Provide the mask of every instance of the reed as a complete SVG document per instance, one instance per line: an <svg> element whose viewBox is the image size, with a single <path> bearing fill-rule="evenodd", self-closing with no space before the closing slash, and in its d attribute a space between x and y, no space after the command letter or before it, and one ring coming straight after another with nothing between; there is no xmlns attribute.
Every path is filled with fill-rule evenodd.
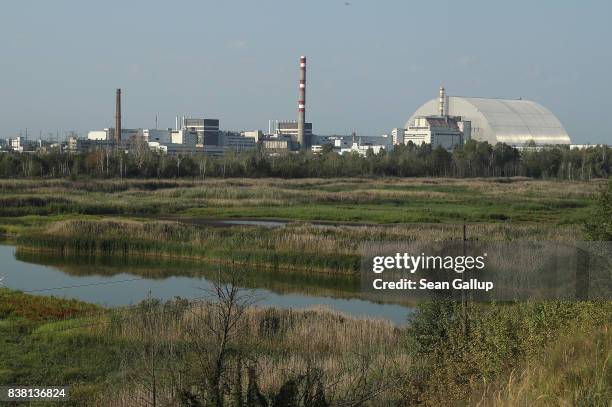
<svg viewBox="0 0 612 407"><path fill-rule="evenodd" d="M602 182L537 181L521 178L498 182L494 179L426 179L381 178L377 179L315 179L293 180L263 179L216 179L192 181L180 180L97 180L87 181L45 180L0 180L0 218L34 215L44 216L64 214L114 215L133 216L188 215L200 217L275 217L298 220L354 221L376 223L455 223L466 219L473 222L489 222L504 221L567 224L579 223L588 216L591 198Z"/></svg>
<svg viewBox="0 0 612 407"><path fill-rule="evenodd" d="M610 393L610 302L548 302L470 306L468 342L454 314L430 313L425 305L405 329L380 320L355 318L322 308L303 310L283 310L250 305L237 323L231 342L233 351L244 355L244 362L255 369L259 390L267 397L277 394L290 378L305 374L315 368L330 404L349 402L352 395L360 393L354 383L365 388L383 383L364 405L391 405L417 403L421 405L454 404L488 406L539 405L607 405ZM18 304L34 304L39 298L15 292L0 291L0 309L12 307L11 315L0 322L0 336L5 352L0 353L0 378L5 382L29 382L52 379L73 386L73 404L138 406L131 397L135 392L145 397L150 390L144 381L125 381L134 374L145 375L144 366L119 363L125 355L146 355L145 364L155 348L159 398L170 400L167 405L179 405L173 386L181 383L164 380L190 374L189 366L198 358L198 347L190 346L194 333L199 338L215 337L202 322L214 320L218 311L213 303L174 301L166 303L152 302L118 310L106 310L71 301L47 297L45 307L36 307L34 314ZM226 376L232 380L241 369L232 363L227 364ZM75 310L69 320L60 311ZM139 366L144 370L130 371Z"/></svg>
<svg viewBox="0 0 612 407"><path fill-rule="evenodd" d="M273 229L262 227L236 227L226 228L204 227L172 221L148 221L113 218L102 219L62 220L22 233L17 240L20 250L49 251L64 255L99 256L147 256L194 260L220 263L247 264L254 267L259 266L273 270L309 271L357 276L359 271L362 247L373 242L390 241L395 242L420 240L431 241L457 240L462 238L462 227L448 224L411 224L392 226L368 226L318 225L295 223L282 228ZM533 224L516 225L501 223L478 223L468 226L469 239L490 240L578 240L581 235L581 230L570 226L557 227Z"/></svg>

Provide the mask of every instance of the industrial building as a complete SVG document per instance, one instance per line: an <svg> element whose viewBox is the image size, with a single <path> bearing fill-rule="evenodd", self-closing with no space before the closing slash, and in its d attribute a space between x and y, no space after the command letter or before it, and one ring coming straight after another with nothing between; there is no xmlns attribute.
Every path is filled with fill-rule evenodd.
<svg viewBox="0 0 612 407"><path fill-rule="evenodd" d="M504 143L517 147L533 142L537 145L570 145L570 138L558 118L550 111L536 102L520 99L502 99L475 97L448 96L443 94L442 98L430 100L417 109L407 121L404 128L408 129L415 125L415 121L418 117L437 116L448 116L461 118L462 121L471 123L471 138L478 141L486 141L491 144Z"/></svg>
<svg viewBox="0 0 612 407"><path fill-rule="evenodd" d="M163 144L172 142L172 128L166 129L143 129L142 131L144 140L148 142L158 142Z"/></svg>
<svg viewBox="0 0 612 407"><path fill-rule="evenodd" d="M355 153L365 157L368 153L370 151L375 154L379 154L381 151L385 150L389 147L387 143L381 144L375 144L371 142L365 142L362 137L357 138L354 132L351 137L352 143L347 147L341 147L339 151L340 154L351 154ZM384 137L380 137L381 141Z"/></svg>
<svg viewBox="0 0 612 407"><path fill-rule="evenodd" d="M8 139L8 147L12 150L18 152L30 151L35 148L35 144L29 140L28 140L22 136L17 137Z"/></svg>
<svg viewBox="0 0 612 407"><path fill-rule="evenodd" d="M220 131L218 119L204 118L192 118L183 116L180 124L177 119L177 126L176 130L184 129L195 131L198 137L196 144L209 145L219 145L219 133Z"/></svg>
<svg viewBox="0 0 612 407"><path fill-rule="evenodd" d="M274 121L275 125L272 134L282 136L288 136L297 144L299 143L298 138L298 122L289 120L285 121L279 121ZM304 123L303 129L304 133L304 137L312 138L312 123Z"/></svg>
<svg viewBox="0 0 612 407"><path fill-rule="evenodd" d="M280 152L286 152L292 150L293 140L288 136L284 136L280 135L278 136L268 136L264 137L261 141L263 149L269 152L277 153Z"/></svg>
<svg viewBox="0 0 612 407"><path fill-rule="evenodd" d="M193 149L198 144L199 136L198 132L193 129L182 128L184 129L175 130L171 131L171 144L179 144L192 147Z"/></svg>
<svg viewBox="0 0 612 407"><path fill-rule="evenodd" d="M405 145L412 141L415 145L430 144L434 149L439 146L450 151L457 147L462 147L464 140L464 134L460 128L461 118L448 116L421 116L415 118L414 124L405 129L403 140ZM469 133L467 137L469 140Z"/></svg>
<svg viewBox="0 0 612 407"><path fill-rule="evenodd" d="M245 151L254 150L256 147L256 143L255 138L242 136L240 133L232 132L220 132L220 147L223 147L227 149L231 149L235 151Z"/></svg>
<svg viewBox="0 0 612 407"><path fill-rule="evenodd" d="M89 140L111 142L109 141L117 142L116 133L114 128L105 128L102 130L97 130L89 131L87 138ZM123 142L128 142L132 141L141 140L144 138L143 129L130 129L122 128L120 140Z"/></svg>
<svg viewBox="0 0 612 407"><path fill-rule="evenodd" d="M87 140L80 141L76 139L69 143L69 151L84 151L102 147L104 148L122 146L129 148L131 143L140 142L147 143L152 150L172 154L188 154L199 153L217 155L222 154L227 149L241 151L255 148L255 139L242 137L237 133L221 133L218 119L185 117L176 117L176 129L126 129L121 127L121 90L117 88L115 107L115 128L106 128L102 130L94 130L88 132Z"/></svg>
<svg viewBox="0 0 612 407"><path fill-rule="evenodd" d="M393 145L397 145L406 144L406 143L405 139L404 141L405 129L401 128L393 128L391 132L392 139L392 143Z"/></svg>
<svg viewBox="0 0 612 407"><path fill-rule="evenodd" d="M332 145L332 151L342 154L358 153L360 155L365 156L370 149L376 154L383 150L388 150L391 146L391 139L388 135L376 136L357 136L354 132L350 135L341 135L321 136L323 135L313 136L316 143L311 146L311 150L316 153L320 153L325 145Z"/></svg>
<svg viewBox="0 0 612 407"><path fill-rule="evenodd" d="M253 130L251 131L246 131L240 132L241 136L248 138L252 138L256 144L257 143L264 137L263 131L259 130Z"/></svg>

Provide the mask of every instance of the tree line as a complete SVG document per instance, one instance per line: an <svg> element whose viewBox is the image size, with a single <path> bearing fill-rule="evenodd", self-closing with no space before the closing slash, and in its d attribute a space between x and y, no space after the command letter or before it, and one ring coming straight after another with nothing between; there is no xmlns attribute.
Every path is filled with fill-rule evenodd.
<svg viewBox="0 0 612 407"><path fill-rule="evenodd" d="M390 150L374 154L371 150L363 157L356 153L340 155L335 153L331 146L325 146L321 153L303 152L292 154L268 154L260 149L247 152L228 151L222 156L217 157L200 154L188 154L170 155L151 151L147 146L133 146L127 151L104 149L80 153L53 152L21 153L8 152L0 154L0 178L104 177L108 178L245 177L281 177L288 178L386 176L415 177L500 177L523 176L538 178L554 178L572 180L586 180L594 178L608 178L612 165L611 147L596 146L585 149L570 149L566 146L522 150L500 143L493 146L487 143L470 140L465 145L450 152L440 147L432 149L430 145L399 145Z"/></svg>

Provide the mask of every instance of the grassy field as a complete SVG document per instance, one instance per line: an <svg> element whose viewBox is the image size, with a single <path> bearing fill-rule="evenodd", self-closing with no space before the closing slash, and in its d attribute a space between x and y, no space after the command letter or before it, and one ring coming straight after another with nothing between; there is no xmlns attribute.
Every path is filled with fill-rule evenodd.
<svg viewBox="0 0 612 407"><path fill-rule="evenodd" d="M602 183L597 181L587 183L540 181L522 179L484 180L424 179L311 179L301 180L247 179L217 180L206 181L118 180L77 182L59 180L39 181L0 181L0 231L18 237L19 246L68 253L174 256L217 262L222 261L245 262L269 268L347 274L358 271L361 245L374 241L445 240L461 238L461 224L467 221L469 238L496 240L532 239L537 240L577 240L583 237L582 227L575 227L589 217L592 209L592 196ZM246 227L216 228L197 224L198 219L243 218L285 219L291 222L287 227L275 229ZM338 222L321 226L315 221Z"/></svg>
<svg viewBox="0 0 612 407"><path fill-rule="evenodd" d="M406 327L397 327L387 322L353 318L326 310L293 311L247 306L228 337L219 334L220 306L179 300L164 304L152 300L132 308L109 310L82 303L0 290L0 383L74 384L73 405L139 405L150 402L153 392L160 403L197 406L197 401L221 397L227 406L252 405L326 406L331 405L543 405L608 406L612 397L611 338L612 302L549 302L512 304L420 304ZM583 225L596 205L593 197L602 183L535 181L523 179L484 180L424 179L314 179L308 180L238 179L198 181L151 180L109 181L0 181L0 231L16 240L19 256L40 255L89 259L117 258L129 265L129 259L223 263L238 270L247 264L263 268L281 285L297 273L317 280L335 281L333 290L355 291L361 246L380 241L459 240L466 220L469 240L580 240L586 237ZM211 227L200 219L227 218L289 219L286 227ZM150 268L151 277L169 275L162 266ZM219 371L215 355L224 355L220 376Z"/></svg>
<svg viewBox="0 0 612 407"><path fill-rule="evenodd" d="M159 181L119 180L76 182L58 180L40 181L0 181L0 217L83 215L159 216L166 215L209 217L254 217L312 221L317 220L377 223L451 223L466 220L473 222L494 222L501 221L567 224L576 223L588 216L591 196L597 191L600 181L582 182L538 181L523 179L485 179L479 180L435 179L308 179L304 180L244 179L197 181Z"/></svg>
<svg viewBox="0 0 612 407"><path fill-rule="evenodd" d="M425 304L418 309L409 326L401 329L382 321L356 319L323 309L296 311L246 306L227 337L228 346L220 385L226 405L235 406L239 397L244 401L256 394L272 404L285 397L322 396L323 404L279 404L292 406L353 404L370 405L418 404L423 405L457 404L482 405L575 405L606 406L610 398L610 351L612 312L611 303L550 303L470 306L468 341L456 317L461 310L451 303ZM221 343L215 333L220 307L212 304L174 301L165 304L152 301L127 309L107 310L82 303L50 297L36 297L4 289L0 293L0 339L3 351L0 355L0 383L36 383L72 385L72 405L113 405L134 406L149 403L155 391L158 404L181 405L181 397L206 395L208 369Z"/></svg>
<svg viewBox="0 0 612 407"><path fill-rule="evenodd" d="M170 397L170 373L193 374L184 380L191 386L200 373L195 364L199 353L188 334L197 332L199 338L206 338L207 352L214 352L214 339L203 323L216 312L215 307L204 303L187 304L180 301L162 304L153 301L142 306L116 310L93 309L92 305L50 297L36 297L4 289L0 293L0 310L3 314L0 335L3 350L0 354L0 383L44 383L48 385L73 384L73 405L141 405L142 401L131 400L135 391L147 398L143 368L142 354L153 339L159 347L159 399ZM340 380L333 388L333 393L345 398L353 390L350 378L357 367L363 368L363 357L371 364L367 369L368 373L391 381L394 370L375 372L385 361L393 359L395 363L406 361L407 350L399 346L402 331L385 321L354 319L325 309L302 311L281 310L248 306L234 331L240 336L231 336L232 346L245 352L243 364L257 368L259 391L272 400L290 375L298 375L312 366L325 370L325 374ZM20 304L39 304L31 310L24 310ZM228 371L236 369L234 357ZM384 401L392 393L388 393L377 398ZM172 344L173 354L166 346ZM229 374L228 385L233 378Z"/></svg>

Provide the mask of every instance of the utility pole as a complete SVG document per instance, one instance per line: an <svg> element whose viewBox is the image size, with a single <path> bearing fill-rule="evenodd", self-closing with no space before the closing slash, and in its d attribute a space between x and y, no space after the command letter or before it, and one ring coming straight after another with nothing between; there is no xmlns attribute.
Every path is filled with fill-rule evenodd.
<svg viewBox="0 0 612 407"><path fill-rule="evenodd" d="M464 339L467 340L467 328L468 324L467 305L467 300L465 290L462 290L461 293L462 310L463 318L463 322L462 327ZM466 245L467 241L466 224L466 219L464 218L463 226L462 247L462 253L464 260L466 256Z"/></svg>

